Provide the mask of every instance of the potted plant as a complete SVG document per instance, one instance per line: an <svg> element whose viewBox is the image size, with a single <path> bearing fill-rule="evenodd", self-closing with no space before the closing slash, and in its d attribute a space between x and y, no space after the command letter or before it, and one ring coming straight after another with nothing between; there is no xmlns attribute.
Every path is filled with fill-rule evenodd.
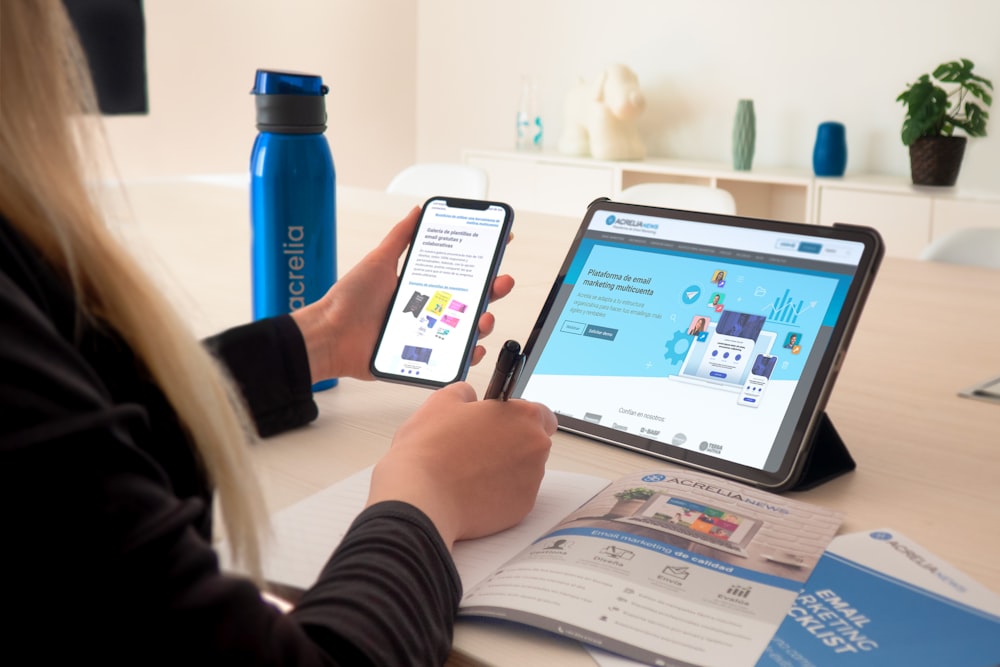
<svg viewBox="0 0 1000 667"><path fill-rule="evenodd" d="M924 74L906 88L896 99L907 108L901 134L903 144L909 147L913 184L952 186L956 182L968 137L953 135L955 129L960 129L969 137L986 137L987 111L992 102L991 92L993 87L991 81L973 72L974 62L964 59L940 64L931 75ZM941 84L954 84L947 91Z"/></svg>
<svg viewBox="0 0 1000 667"><path fill-rule="evenodd" d="M643 503L654 495L655 490L645 487L634 487L615 492L614 497L618 500L607 515L613 517L629 516L633 514Z"/></svg>

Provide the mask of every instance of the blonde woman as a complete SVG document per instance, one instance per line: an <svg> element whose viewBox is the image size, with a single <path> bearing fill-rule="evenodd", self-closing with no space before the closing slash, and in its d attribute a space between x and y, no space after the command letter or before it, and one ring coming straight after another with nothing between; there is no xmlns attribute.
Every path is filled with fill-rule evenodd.
<svg viewBox="0 0 1000 667"><path fill-rule="evenodd" d="M461 383L435 392L400 429L373 474L369 502L313 587L287 616L263 602L253 581L221 574L210 542L213 492L220 498L228 536L251 571L259 572L256 535L262 506L244 453L253 428L268 434L307 423L317 413L309 390L312 380L335 376L370 379L366 365L417 215L414 210L319 302L290 315L246 325L199 344L104 227L84 183L77 119L92 108L92 94L73 34L58 0L0 0L0 530L0 575L3 579L5 660L20 655L27 664L177 664L436 664L446 659L460 586L449 552L454 541L495 532L519 521L533 505L556 423L550 410L528 401L477 401L471 386ZM506 275L495 282L493 297L505 296L514 284ZM484 336L493 326L487 314L479 324Z"/></svg>

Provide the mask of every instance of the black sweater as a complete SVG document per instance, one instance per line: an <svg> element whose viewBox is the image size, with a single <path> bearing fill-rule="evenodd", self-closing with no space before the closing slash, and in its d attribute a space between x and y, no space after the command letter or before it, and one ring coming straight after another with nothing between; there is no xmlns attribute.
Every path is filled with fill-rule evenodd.
<svg viewBox="0 0 1000 667"><path fill-rule="evenodd" d="M211 542L211 492L173 410L118 336L95 324L79 324L71 291L14 229L0 217L0 566L4 664L118 664L417 665L442 663L447 655L461 585L449 554L431 522L417 508L401 503L381 503L362 512L314 585L291 614L283 615L262 601L250 581L220 573ZM304 344L295 323L287 315L236 328L208 341L211 349L225 362L242 390L262 434L303 425L315 417Z"/></svg>

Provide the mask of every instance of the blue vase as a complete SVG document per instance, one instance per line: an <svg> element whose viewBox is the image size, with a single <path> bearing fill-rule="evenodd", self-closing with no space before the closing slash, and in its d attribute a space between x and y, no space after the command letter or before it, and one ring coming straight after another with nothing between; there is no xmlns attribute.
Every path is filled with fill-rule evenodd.
<svg viewBox="0 0 1000 667"><path fill-rule="evenodd" d="M754 105L751 99L740 99L738 103L734 122L732 144L733 170L747 171L751 169L755 148L755 141L756 127Z"/></svg>
<svg viewBox="0 0 1000 667"><path fill-rule="evenodd" d="M845 126L838 122L823 122L818 127L813 154L813 168L816 176L843 176L847 162L847 150Z"/></svg>

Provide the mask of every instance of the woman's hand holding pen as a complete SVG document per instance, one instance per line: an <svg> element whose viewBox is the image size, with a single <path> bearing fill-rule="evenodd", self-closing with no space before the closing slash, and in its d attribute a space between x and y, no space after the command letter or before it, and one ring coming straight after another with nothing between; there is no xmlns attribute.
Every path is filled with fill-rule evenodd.
<svg viewBox="0 0 1000 667"><path fill-rule="evenodd" d="M468 383L460 382L438 389L397 431L389 451L374 468L368 504L386 500L401 500L415 505L430 517L449 546L456 540L473 538L494 533L518 523L533 507L557 423L554 414L543 405L528 401L477 401L475 391Z"/></svg>
<svg viewBox="0 0 1000 667"><path fill-rule="evenodd" d="M421 209L415 206L407 216L393 227L377 247L371 251L354 267L335 283L322 299L291 314L303 335L309 356L311 375L314 382L331 377L350 377L367 380L373 379L369 371L369 363L387 309L398 279L397 267L411 240ZM514 281L510 275L499 275L492 284L490 302L505 297L513 289ZM479 339L485 338L493 331L495 319L488 311L478 321ZM472 364L478 363L486 353L484 346L477 345L473 353Z"/></svg>

